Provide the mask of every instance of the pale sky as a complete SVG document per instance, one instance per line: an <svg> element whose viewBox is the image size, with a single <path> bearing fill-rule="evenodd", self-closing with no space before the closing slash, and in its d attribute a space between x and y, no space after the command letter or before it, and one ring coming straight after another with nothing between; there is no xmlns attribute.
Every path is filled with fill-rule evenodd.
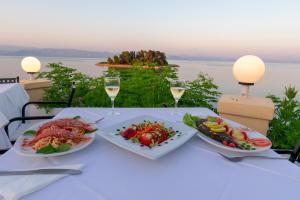
<svg viewBox="0 0 300 200"><path fill-rule="evenodd" d="M176 55L237 57L246 54L254 54L266 58L281 60L299 60L300 54L300 0L1 0L0 5L0 44L52 48L71 48L101 51L112 51L148 49L152 49L164 51L168 54Z"/></svg>

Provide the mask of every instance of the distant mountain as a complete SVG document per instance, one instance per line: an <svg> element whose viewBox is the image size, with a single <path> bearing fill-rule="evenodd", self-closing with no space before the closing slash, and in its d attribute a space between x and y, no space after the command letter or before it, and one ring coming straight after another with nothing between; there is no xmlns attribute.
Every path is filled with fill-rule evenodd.
<svg viewBox="0 0 300 200"><path fill-rule="evenodd" d="M187 56L175 55L174 55L167 56L167 59L172 60L187 60L194 61L192 60L197 61L201 60L210 61L233 61L234 59L235 58L225 57L214 57L210 56L212 57L206 56Z"/></svg>
<svg viewBox="0 0 300 200"><path fill-rule="evenodd" d="M111 56L114 54L110 52L102 52L90 51L74 49L64 49L48 48L44 48L24 47L14 46L4 45L0 45L0 55L3 56L27 56L48 57L64 57L85 58L99 58Z"/></svg>

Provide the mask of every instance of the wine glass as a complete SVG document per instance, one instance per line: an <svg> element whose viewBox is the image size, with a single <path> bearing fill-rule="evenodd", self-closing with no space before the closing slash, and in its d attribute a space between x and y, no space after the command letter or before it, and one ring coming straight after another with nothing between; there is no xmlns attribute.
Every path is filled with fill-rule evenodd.
<svg viewBox="0 0 300 200"><path fill-rule="evenodd" d="M106 93L107 93L111 100L112 104L112 108L111 112L108 113L108 115L120 115L120 113L116 112L114 108L114 101L119 92L120 88L120 77L118 75L106 74L104 78L104 84Z"/></svg>
<svg viewBox="0 0 300 200"><path fill-rule="evenodd" d="M174 80L170 80L170 89L172 94L175 101L175 111L171 114L176 115L180 115L182 114L178 112L178 102L180 98L181 98L185 91L186 87L185 81L184 80L176 79L172 79Z"/></svg>

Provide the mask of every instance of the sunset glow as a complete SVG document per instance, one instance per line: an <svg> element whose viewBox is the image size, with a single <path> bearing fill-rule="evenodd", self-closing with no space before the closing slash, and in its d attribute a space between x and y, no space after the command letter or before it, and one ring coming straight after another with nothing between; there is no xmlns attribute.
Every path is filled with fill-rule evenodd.
<svg viewBox="0 0 300 200"><path fill-rule="evenodd" d="M258 0L247 1L243 0L203 0L199 1L193 0L182 1L178 0L148 1L126 0L128 1L116 0L109 1L99 0L78 1L56 0L46 0L42 1L34 0L21 1L17 0L1 1L0 11L1 15L0 21L1 25L0 44L36 47L65 48L71 48L100 51L110 51L117 52L121 50L158 49L172 55L205 56L238 58L243 55L250 54L258 55L264 59L269 59L277 61L290 61L299 60L300 44L300 28L299 24L300 14L300 3L296 0L266 0L262 1Z"/></svg>

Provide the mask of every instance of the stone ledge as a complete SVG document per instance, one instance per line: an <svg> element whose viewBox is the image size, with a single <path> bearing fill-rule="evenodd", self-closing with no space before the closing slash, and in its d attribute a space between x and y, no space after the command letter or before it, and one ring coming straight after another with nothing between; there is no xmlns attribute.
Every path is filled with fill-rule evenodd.
<svg viewBox="0 0 300 200"><path fill-rule="evenodd" d="M254 97L243 98L238 96L229 95L225 95L220 98L220 99L218 103L218 112L220 113L224 113L232 115L243 116L251 118L270 120L273 118L275 106L271 99L266 98Z"/></svg>
<svg viewBox="0 0 300 200"><path fill-rule="evenodd" d="M30 98L30 101L41 101L44 94L45 89L50 88L52 84L50 80L42 79L39 79L35 80L21 80L20 83L24 88L28 94Z"/></svg>
<svg viewBox="0 0 300 200"><path fill-rule="evenodd" d="M21 80L20 83L24 88L25 89L33 89L40 88L51 87L52 84L50 80L44 79L38 79L36 80Z"/></svg>

